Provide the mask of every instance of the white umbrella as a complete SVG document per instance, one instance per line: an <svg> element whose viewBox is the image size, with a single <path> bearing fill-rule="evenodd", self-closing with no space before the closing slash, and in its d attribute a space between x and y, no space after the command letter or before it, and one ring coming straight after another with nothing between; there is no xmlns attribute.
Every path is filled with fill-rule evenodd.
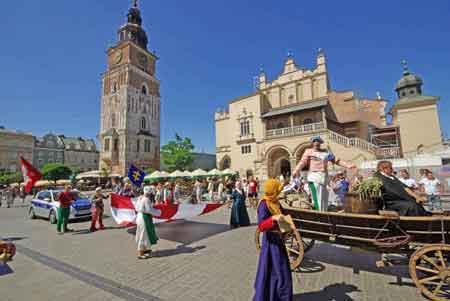
<svg viewBox="0 0 450 301"><path fill-rule="evenodd" d="M95 170L94 171L90 171L78 174L76 177L77 180L88 178L98 178L102 177L101 175L101 171Z"/></svg>
<svg viewBox="0 0 450 301"><path fill-rule="evenodd" d="M169 176L169 174L163 171L162 172L158 171L156 171L154 172L149 175L145 176L145 180L153 179L168 178Z"/></svg>
<svg viewBox="0 0 450 301"><path fill-rule="evenodd" d="M222 171L221 170L221 175L235 175L236 173L236 172L230 169L226 169Z"/></svg>
<svg viewBox="0 0 450 301"><path fill-rule="evenodd" d="M219 176L223 174L219 171L220 170L214 169L210 171L209 171L207 175L210 176Z"/></svg>
<svg viewBox="0 0 450 301"><path fill-rule="evenodd" d="M208 175L209 174L205 171L201 169L198 169L190 173L191 177L204 177Z"/></svg>
<svg viewBox="0 0 450 301"><path fill-rule="evenodd" d="M177 171L172 172L169 176L171 178L182 178L189 177L192 175L189 172L176 170Z"/></svg>

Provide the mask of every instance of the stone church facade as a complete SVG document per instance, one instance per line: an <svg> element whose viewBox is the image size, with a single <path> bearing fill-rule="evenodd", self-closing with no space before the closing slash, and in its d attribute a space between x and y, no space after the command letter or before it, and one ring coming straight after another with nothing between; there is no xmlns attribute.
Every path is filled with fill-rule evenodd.
<svg viewBox="0 0 450 301"><path fill-rule="evenodd" d="M101 104L101 123L99 136L100 146L100 157L99 168L108 170L114 173L125 175L130 165L133 164L140 168L152 167L159 170L160 156L160 84L156 77L156 66L157 56L147 49L148 40L147 35L142 26L142 20L140 10L136 0L127 15L127 23L118 29L118 41L116 45L108 49L108 67L103 76L103 86Z"/></svg>

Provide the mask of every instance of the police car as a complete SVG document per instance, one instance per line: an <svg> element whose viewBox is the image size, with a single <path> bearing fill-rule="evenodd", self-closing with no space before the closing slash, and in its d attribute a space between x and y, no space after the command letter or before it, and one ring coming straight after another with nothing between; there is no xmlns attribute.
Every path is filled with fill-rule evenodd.
<svg viewBox="0 0 450 301"><path fill-rule="evenodd" d="M32 199L30 208L29 209L29 215L30 219L34 219L38 217L48 218L51 224L55 224L57 221L57 208L59 207L58 194L64 190L44 190L37 193L34 199ZM92 202L82 193L73 191L76 196L76 200L71 204L70 209L70 213L69 220L82 219L86 219L91 218L91 214Z"/></svg>

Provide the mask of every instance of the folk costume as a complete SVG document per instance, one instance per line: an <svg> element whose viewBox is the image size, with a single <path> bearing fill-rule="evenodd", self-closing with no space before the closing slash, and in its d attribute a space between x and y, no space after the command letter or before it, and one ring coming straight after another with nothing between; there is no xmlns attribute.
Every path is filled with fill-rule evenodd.
<svg viewBox="0 0 450 301"><path fill-rule="evenodd" d="M98 194L96 193L101 192L101 188L97 188L95 193L91 200L93 205L92 208L92 217L90 230L91 232L96 231L96 224L98 219L99 227L101 229L105 229L102 218L103 218L104 207L104 203L103 200L107 198L107 197L102 194Z"/></svg>
<svg viewBox="0 0 450 301"><path fill-rule="evenodd" d="M282 188L281 183L274 179L269 179L264 185L264 198L260 202L258 208L258 228L263 234L258 266L254 286L255 290L254 301L291 301L293 297L292 277L290 267L289 259L285 245L277 224L272 216L281 214L281 210L277 198Z"/></svg>
<svg viewBox="0 0 450 301"><path fill-rule="evenodd" d="M323 149L308 148L310 149L306 149L300 161L299 166L304 167L308 166L309 169L307 177L309 191L313 204L314 210L327 211L328 207L328 191L327 187L328 183L328 162L331 162L337 165L348 168L352 167L354 165L336 159L332 153ZM317 141L323 144L323 140L318 136L311 138L311 142Z"/></svg>
<svg viewBox="0 0 450 301"><path fill-rule="evenodd" d="M147 196L150 194L150 187L146 186L148 187L144 187L144 194L137 200L136 207L137 214L136 223L137 224L136 235L137 248L139 253L140 254L138 258L143 259L147 257L144 256L144 252L151 251L151 245L155 245L157 243L158 239L152 219L152 215L159 215L162 213L158 210L152 207L151 199Z"/></svg>
<svg viewBox="0 0 450 301"><path fill-rule="evenodd" d="M231 211L230 226L233 228L246 226L250 226L250 221L246 206L246 197L244 191L240 188L236 188L232 193L232 204Z"/></svg>
<svg viewBox="0 0 450 301"><path fill-rule="evenodd" d="M60 193L59 192L58 199L60 204L58 209L57 207L57 231L58 233L62 233L68 231L67 226L67 225L69 221L70 212L70 208L71 204L75 201L75 197L73 193L70 191L64 191Z"/></svg>
<svg viewBox="0 0 450 301"><path fill-rule="evenodd" d="M400 216L426 216L431 214L425 210L423 206L417 203L415 198L408 193L404 188L409 188L404 183L394 176L389 176L378 171L373 175L383 182L382 189L382 197L386 211L387 210L397 211Z"/></svg>

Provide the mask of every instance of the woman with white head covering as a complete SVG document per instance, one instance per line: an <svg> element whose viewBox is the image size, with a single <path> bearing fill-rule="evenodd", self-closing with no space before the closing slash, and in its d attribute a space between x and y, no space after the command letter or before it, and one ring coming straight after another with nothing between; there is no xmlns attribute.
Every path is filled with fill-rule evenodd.
<svg viewBox="0 0 450 301"><path fill-rule="evenodd" d="M158 210L152 207L150 196L152 193L152 188L149 186L145 186L143 195L137 200L136 206L137 215L136 222L137 226L136 233L136 238L138 253L138 259L145 259L151 257L151 245L155 245L158 239L152 219L153 214L154 215L158 216L162 213Z"/></svg>

